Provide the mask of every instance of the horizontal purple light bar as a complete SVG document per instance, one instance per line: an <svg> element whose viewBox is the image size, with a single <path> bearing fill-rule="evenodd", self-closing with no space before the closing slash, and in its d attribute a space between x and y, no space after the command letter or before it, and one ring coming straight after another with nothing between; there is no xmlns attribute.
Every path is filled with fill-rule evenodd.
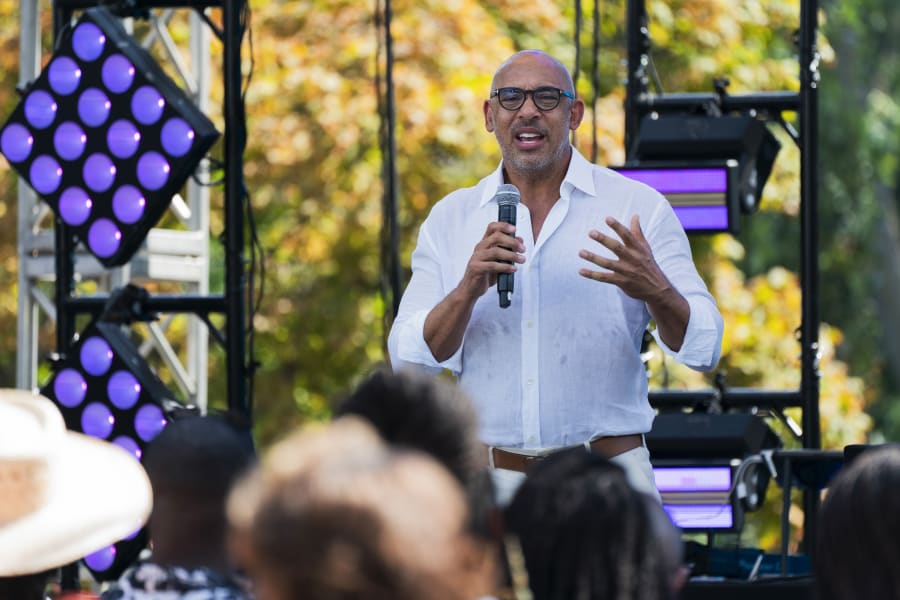
<svg viewBox="0 0 900 600"><path fill-rule="evenodd" d="M727 169L723 167L697 167L690 168L617 168L618 172L630 178L644 183L665 195L670 194L727 193Z"/></svg>
<svg viewBox="0 0 900 600"><path fill-rule="evenodd" d="M725 231L729 229L729 210L727 206L673 206L673 209L682 226L686 231L699 230Z"/></svg>
<svg viewBox="0 0 900 600"><path fill-rule="evenodd" d="M728 492L731 487L731 468L727 466L710 466L706 467L653 467L656 485L661 493L670 492L710 492L717 491Z"/></svg>
<svg viewBox="0 0 900 600"><path fill-rule="evenodd" d="M727 529L733 527L734 523L733 510L731 504L715 505L686 505L676 504L664 505L663 507L676 526L682 529L708 529L712 528Z"/></svg>

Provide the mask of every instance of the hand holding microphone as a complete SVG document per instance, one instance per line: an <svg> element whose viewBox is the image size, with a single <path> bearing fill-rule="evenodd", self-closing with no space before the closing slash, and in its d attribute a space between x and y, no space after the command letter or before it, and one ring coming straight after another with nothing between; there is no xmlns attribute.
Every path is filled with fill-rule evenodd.
<svg viewBox="0 0 900 600"><path fill-rule="evenodd" d="M495 196L498 206L498 221L516 226L517 206L520 200L520 193L517 187L511 184L503 184L499 186ZM514 273L499 273L497 280L497 286L499 297L499 305L502 309L510 306L512 294L514 290Z"/></svg>

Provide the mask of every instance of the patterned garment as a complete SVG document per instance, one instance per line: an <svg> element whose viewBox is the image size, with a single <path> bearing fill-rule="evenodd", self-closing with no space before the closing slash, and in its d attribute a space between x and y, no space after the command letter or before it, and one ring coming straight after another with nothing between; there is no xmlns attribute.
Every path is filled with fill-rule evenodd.
<svg viewBox="0 0 900 600"><path fill-rule="evenodd" d="M250 600L251 596L246 592L246 586L235 578L227 577L210 569L200 568L191 569L174 566L162 566L149 562L145 562L126 570L116 583L100 595L101 600Z"/></svg>

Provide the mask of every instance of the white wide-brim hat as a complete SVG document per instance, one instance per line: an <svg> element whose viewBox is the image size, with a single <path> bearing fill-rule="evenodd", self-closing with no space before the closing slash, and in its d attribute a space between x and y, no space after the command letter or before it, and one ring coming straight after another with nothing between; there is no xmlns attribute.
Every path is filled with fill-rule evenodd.
<svg viewBox="0 0 900 600"><path fill-rule="evenodd" d="M48 398L23 390L0 389L0 577L38 573L70 563L134 533L145 524L152 508L152 495L150 483L143 468L133 455L111 443L67 430L60 412Z"/></svg>

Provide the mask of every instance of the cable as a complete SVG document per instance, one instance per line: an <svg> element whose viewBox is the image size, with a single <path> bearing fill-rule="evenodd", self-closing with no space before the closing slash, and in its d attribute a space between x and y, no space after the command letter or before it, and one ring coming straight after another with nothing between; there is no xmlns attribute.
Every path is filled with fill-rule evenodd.
<svg viewBox="0 0 900 600"><path fill-rule="evenodd" d="M375 8L376 22L376 43L375 72L377 109L380 121L379 134L379 143L382 159L382 178L384 188L382 198L381 267L380 289L385 306L385 310L382 321L382 347L386 349L390 323L398 311L401 293L399 251L399 229L398 225L396 157L394 95L392 65L393 67L393 54L391 28L391 11L390 0L376 0ZM379 60L383 51L385 56L385 71L383 77Z"/></svg>
<svg viewBox="0 0 900 600"><path fill-rule="evenodd" d="M244 358L248 382L247 391L247 415L253 415L254 395L253 379L259 364L255 357L255 331L254 322L265 295L265 278L266 270L264 249L260 240L252 205L252 199L242 172L241 174L240 189L241 201L245 215L247 230L250 238L249 247L249 260L246 268L247 284L247 320L245 324L246 354ZM247 137L246 130L246 97L255 69L253 35L251 23L253 14L247 1L242 3L239 19L240 39L242 44L246 34L249 48L249 67L241 87L238 110L240 125L238 150L242 156L246 148Z"/></svg>
<svg viewBox="0 0 900 600"><path fill-rule="evenodd" d="M592 119L592 162L597 163L599 149L597 131L598 125L597 102L600 91L599 61L600 43L600 0L594 0L593 29L593 44L592 53L593 57L592 66L592 99L591 103Z"/></svg>
<svg viewBox="0 0 900 600"><path fill-rule="evenodd" d="M574 23L573 42L575 50L574 66L572 71L574 92L577 94L579 77L581 69L581 44L580 39L583 26L582 25L582 7L581 0L575 0L574 7ZM572 145L576 144L577 139L575 129L570 132L570 141Z"/></svg>

